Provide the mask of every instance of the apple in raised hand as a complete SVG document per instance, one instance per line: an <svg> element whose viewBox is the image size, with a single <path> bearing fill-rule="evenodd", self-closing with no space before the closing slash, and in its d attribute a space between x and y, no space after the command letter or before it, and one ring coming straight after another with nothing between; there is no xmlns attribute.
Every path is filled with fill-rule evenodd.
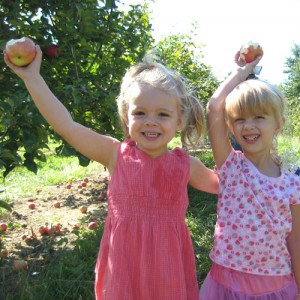
<svg viewBox="0 0 300 300"><path fill-rule="evenodd" d="M27 65L30 64L35 57L36 53L36 48L34 43L30 38L26 37L23 37L19 39L13 39L9 40L6 44L5 50L11 63L12 63L17 66L22 67Z"/></svg>
<svg viewBox="0 0 300 300"><path fill-rule="evenodd" d="M255 60L258 56L262 56L263 54L263 50L261 46L257 43L251 41L241 46L240 53L240 58L246 62L249 63Z"/></svg>

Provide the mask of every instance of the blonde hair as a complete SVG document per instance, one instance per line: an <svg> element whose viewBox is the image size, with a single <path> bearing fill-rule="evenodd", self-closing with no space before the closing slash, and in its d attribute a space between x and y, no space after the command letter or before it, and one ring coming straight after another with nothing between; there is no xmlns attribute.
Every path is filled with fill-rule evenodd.
<svg viewBox="0 0 300 300"><path fill-rule="evenodd" d="M204 131L204 111L201 102L193 94L189 89L184 79L174 71L160 63L156 62L151 62L146 60L133 66L126 72L121 84L120 94L117 98L118 111L121 123L125 136L129 137L128 129L126 125L130 93L128 91L133 83L144 84L157 88L173 96L178 99L183 121L183 125L181 131L181 141L184 146L191 147L196 147Z"/></svg>
<svg viewBox="0 0 300 300"><path fill-rule="evenodd" d="M286 99L281 91L276 86L257 79L251 79L243 82L236 87L227 97L225 103L225 115L229 122L233 122L236 117L251 116L264 114L273 116L278 124L282 127L285 122L285 116L287 112L287 104ZM282 161L277 152L277 145L273 143L272 147L270 150L273 160L279 165L281 165Z"/></svg>
<svg viewBox="0 0 300 300"><path fill-rule="evenodd" d="M275 86L263 81L254 79L244 81L240 84L227 96L225 104L225 114L229 121L231 121L237 116L241 116L262 114L273 115L278 123L284 123L286 112L287 107L287 103L285 98L281 91Z"/></svg>

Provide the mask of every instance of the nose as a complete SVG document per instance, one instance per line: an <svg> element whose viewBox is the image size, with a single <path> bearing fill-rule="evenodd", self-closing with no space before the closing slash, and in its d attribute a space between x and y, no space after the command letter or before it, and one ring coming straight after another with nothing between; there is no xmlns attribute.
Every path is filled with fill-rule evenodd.
<svg viewBox="0 0 300 300"><path fill-rule="evenodd" d="M253 129L255 127L254 124L253 120L248 120L250 119L246 120L245 120L244 124L244 128L250 130L248 129Z"/></svg>
<svg viewBox="0 0 300 300"><path fill-rule="evenodd" d="M157 118L154 116L147 116L145 123L147 126L153 126L157 125Z"/></svg>

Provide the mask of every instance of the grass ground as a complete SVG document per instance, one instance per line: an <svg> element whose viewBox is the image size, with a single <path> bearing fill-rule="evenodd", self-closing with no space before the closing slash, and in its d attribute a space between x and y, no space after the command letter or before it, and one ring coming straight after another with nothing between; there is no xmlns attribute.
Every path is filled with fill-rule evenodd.
<svg viewBox="0 0 300 300"><path fill-rule="evenodd" d="M94 267L103 228L102 224L95 230L86 230L84 227L74 233L58 238L41 239L37 245L21 245L19 241L15 239L13 234L22 228L22 224L16 221L10 223L7 233L0 232L0 299L9 300L42 300L81 299L88 300L93 299ZM0 186L0 190L6 190L0 194L0 200L4 200L10 203L25 197L31 197L48 186L64 185L69 182L73 182L87 176L94 179L103 170L99 170L99 165L93 163L86 167L79 167L77 158L49 155L46 163L41 163L37 176L23 168L15 169ZM190 203L187 214L186 221L191 233L196 256L198 281L200 286L210 267L209 252L212 246L213 231L216 217L216 196L188 188ZM25 271L12 271L9 264L17 255L21 255L23 250L31 250L34 254L39 253L39 261L34 255L30 257L26 254L23 258L31 261L29 269ZM279 139L279 152L294 150L299 158L299 140ZM205 165L212 168L214 164L210 149L203 149L194 155L201 159ZM0 223L6 218L14 221L12 214L0 209ZM3 255L8 244L15 246L7 256ZM46 202L52 200L48 197ZM94 205L95 201L89 203ZM28 218L32 217L29 213Z"/></svg>
<svg viewBox="0 0 300 300"><path fill-rule="evenodd" d="M22 226L21 222L13 219L11 213L9 217L5 211L1 211L0 221L8 218L11 221L7 232L0 235L1 240L0 249L5 250L8 244L13 245L15 249L10 249L8 256L2 256L0 263L0 299L13 300L42 299L46 300L75 299L93 299L94 266L102 233L103 225L92 231L84 228L76 232L75 239L73 234L72 248L70 246L71 236L67 234L58 239L41 239L34 245L25 245L15 239L20 235L8 235L18 232ZM0 199L10 202L27 197L31 197L48 186L62 185L87 176L91 178L96 176L99 172L99 165L93 163L86 167L79 167L77 158L49 155L46 163L41 164L37 175L21 168L13 171L6 179L1 188L7 190L0 194ZM187 214L186 221L191 233L197 261L197 272L199 284L202 282L210 266L208 254L212 244L212 236L215 219L216 197L212 195L189 188L190 205ZM29 268L25 271L12 271L11 263L21 251L28 251L31 246L31 255L23 255L23 258L29 262ZM196 154L207 165L212 167L213 163L209 149ZM38 257L32 254L39 253ZM32 217L28 213L28 218Z"/></svg>

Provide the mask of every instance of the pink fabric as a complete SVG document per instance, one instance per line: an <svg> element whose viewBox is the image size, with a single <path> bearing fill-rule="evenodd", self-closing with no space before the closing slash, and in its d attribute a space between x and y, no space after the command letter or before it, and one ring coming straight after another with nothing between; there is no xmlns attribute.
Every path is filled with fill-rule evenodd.
<svg viewBox="0 0 300 300"><path fill-rule="evenodd" d="M286 239L292 228L291 205L300 204L300 177L294 174L282 172L281 176L276 178L264 175L239 151L232 151L228 158L217 172L219 176L220 184L217 219L214 237L214 245L210 255L211 259L216 263L235 270L260 275L286 275L291 274L291 266L290 255L286 243Z"/></svg>
<svg viewBox="0 0 300 300"><path fill-rule="evenodd" d="M96 265L95 295L97 300L193 300L198 299L198 288L194 253L191 238L185 222L185 215L188 204L187 186L189 175L189 157L184 151L178 148L171 151L160 157L152 158L140 151L132 141L128 140L122 144L118 158L117 166L109 184L108 195L109 202L107 218Z"/></svg>
<svg viewBox="0 0 300 300"><path fill-rule="evenodd" d="M199 300L295 300L297 292L297 286L294 279L291 275L283 276L267 276L255 275L241 272L226 268L214 263L200 290L199 296Z"/></svg>

